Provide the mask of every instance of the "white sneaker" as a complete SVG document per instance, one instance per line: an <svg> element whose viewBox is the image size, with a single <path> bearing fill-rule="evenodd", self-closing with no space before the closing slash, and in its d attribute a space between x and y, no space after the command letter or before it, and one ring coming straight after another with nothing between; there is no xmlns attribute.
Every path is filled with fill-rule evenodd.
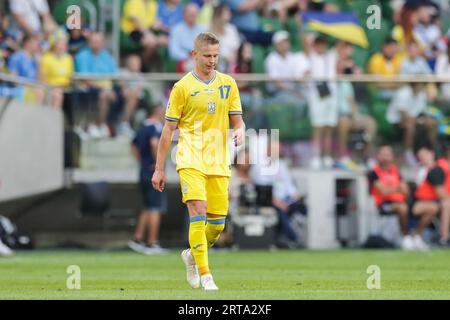
<svg viewBox="0 0 450 320"><path fill-rule="evenodd" d="M402 241L401 248L404 250L410 251L415 249L415 244L413 240L413 237L409 235L405 235L407 236L404 236Z"/></svg>
<svg viewBox="0 0 450 320"><path fill-rule="evenodd" d="M97 128L99 128L100 138L109 138L110 136L110 131L108 126L107 125L103 123L104 124L102 124Z"/></svg>
<svg viewBox="0 0 450 320"><path fill-rule="evenodd" d="M144 254L146 254L148 250L148 247L141 241L134 240L130 240L128 243L128 247L136 252Z"/></svg>
<svg viewBox="0 0 450 320"><path fill-rule="evenodd" d="M310 164L310 168L314 170L320 170L322 167L322 162L320 158L319 157L315 157L311 160Z"/></svg>
<svg viewBox="0 0 450 320"><path fill-rule="evenodd" d="M331 169L334 165L334 161L331 157L327 156L325 158L324 156L322 163L323 161L323 164L324 168Z"/></svg>
<svg viewBox="0 0 450 320"><path fill-rule="evenodd" d="M181 257L186 267L186 277L189 284L192 288L199 288L200 284L200 279L197 266L196 265L195 260L190 251L190 249L182 250Z"/></svg>
<svg viewBox="0 0 450 320"><path fill-rule="evenodd" d="M420 235L415 235L413 238L414 246L416 250L425 251L429 250L429 247L424 241Z"/></svg>
<svg viewBox="0 0 450 320"><path fill-rule="evenodd" d="M0 240L0 256L12 256L14 253L12 249L11 249L7 246Z"/></svg>
<svg viewBox="0 0 450 320"><path fill-rule="evenodd" d="M151 245L147 247L146 255L147 254L161 254L168 253L169 251L168 249L161 247L158 243Z"/></svg>
<svg viewBox="0 0 450 320"><path fill-rule="evenodd" d="M119 135L124 136L128 138L133 139L135 135L135 133L134 131L128 122L122 122L119 126L118 131Z"/></svg>
<svg viewBox="0 0 450 320"><path fill-rule="evenodd" d="M201 284L203 289L207 291L219 290L217 289L219 289L215 283L211 274L206 274L208 275L201 276Z"/></svg>
<svg viewBox="0 0 450 320"><path fill-rule="evenodd" d="M101 134L100 129L96 124L89 124L88 129L87 127L87 132L90 137L94 139L97 139L101 138Z"/></svg>

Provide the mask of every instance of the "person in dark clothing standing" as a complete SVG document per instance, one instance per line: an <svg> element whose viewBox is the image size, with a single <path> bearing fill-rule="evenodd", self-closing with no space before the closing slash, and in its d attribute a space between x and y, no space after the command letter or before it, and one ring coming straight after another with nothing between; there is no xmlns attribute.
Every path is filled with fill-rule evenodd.
<svg viewBox="0 0 450 320"><path fill-rule="evenodd" d="M128 246L133 250L145 254L161 253L167 251L160 246L158 239L159 233L161 216L166 210L166 201L165 194L158 192L152 188L151 179L154 172L157 148L163 125L165 110L161 105L156 105L152 109L148 119L144 123L144 124L137 132L132 144L131 149L134 156L140 163L140 185L143 201L143 208L140 214L134 235L134 239L129 241ZM148 238L144 238L146 234Z"/></svg>

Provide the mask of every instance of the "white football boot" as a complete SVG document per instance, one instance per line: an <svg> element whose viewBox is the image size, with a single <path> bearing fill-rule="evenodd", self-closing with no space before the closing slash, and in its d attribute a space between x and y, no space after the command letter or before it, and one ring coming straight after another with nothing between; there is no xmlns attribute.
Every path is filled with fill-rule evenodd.
<svg viewBox="0 0 450 320"><path fill-rule="evenodd" d="M200 286L200 278L195 260L190 251L190 249L187 249L182 251L181 256L186 268L186 277L189 284L192 288L199 288Z"/></svg>
<svg viewBox="0 0 450 320"><path fill-rule="evenodd" d="M202 288L206 291L212 291L217 290L219 289L215 283L211 274L206 274L208 275L201 276L201 282Z"/></svg>

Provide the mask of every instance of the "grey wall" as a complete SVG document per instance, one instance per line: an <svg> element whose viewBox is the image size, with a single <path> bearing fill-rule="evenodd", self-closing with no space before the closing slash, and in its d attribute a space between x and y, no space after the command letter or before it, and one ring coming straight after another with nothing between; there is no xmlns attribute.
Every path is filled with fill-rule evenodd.
<svg viewBox="0 0 450 320"><path fill-rule="evenodd" d="M59 189L63 186L63 142L63 116L62 112L47 107L25 106L13 100L6 108L0 121L0 202Z"/></svg>

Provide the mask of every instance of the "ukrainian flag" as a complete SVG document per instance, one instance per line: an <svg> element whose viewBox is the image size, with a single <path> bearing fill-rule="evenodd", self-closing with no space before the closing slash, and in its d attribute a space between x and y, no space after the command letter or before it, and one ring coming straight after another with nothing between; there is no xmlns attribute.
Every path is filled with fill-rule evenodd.
<svg viewBox="0 0 450 320"><path fill-rule="evenodd" d="M302 14L302 22L311 29L334 37L360 46L364 48L368 48L368 41L365 33L356 16L349 12L333 13L317 13L311 12Z"/></svg>

